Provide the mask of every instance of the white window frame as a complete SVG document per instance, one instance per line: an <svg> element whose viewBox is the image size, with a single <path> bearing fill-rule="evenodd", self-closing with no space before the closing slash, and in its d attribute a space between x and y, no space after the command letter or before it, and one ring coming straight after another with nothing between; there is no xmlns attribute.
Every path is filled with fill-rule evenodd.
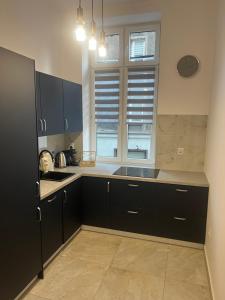
<svg viewBox="0 0 225 300"><path fill-rule="evenodd" d="M120 35L120 56L119 63L112 64L104 63L95 63L95 55L92 55L91 60L92 69L91 72L91 136L91 149L96 150L96 134L95 111L95 70L101 69L100 70L116 68L120 69L120 103L118 133L117 157L100 157L96 156L96 160L99 162L114 163L123 163L129 165L149 165L151 166L155 164L156 134L156 126L158 86L159 58L160 30L160 24L148 24L133 26L127 26L120 28L111 28L106 30L106 35L115 33ZM150 151L151 155L150 159L128 159L128 127L126 123L127 103L127 71L129 67L145 66L155 66L156 70L155 85L155 91L152 136L151 147ZM141 31L156 31L156 51L154 60L141 62L129 62L129 36L131 32L138 32Z"/></svg>
<svg viewBox="0 0 225 300"><path fill-rule="evenodd" d="M119 36L119 44L121 45L119 50L119 62L117 63L97 63L96 60L97 55L97 51L91 55L91 62L92 68L98 69L98 68L102 69L103 68L118 68L122 65L124 64L124 56L123 52L124 46L124 38L123 40L124 33L123 28L114 27L112 28L106 28L105 32L106 36L109 35L118 34Z"/></svg>
<svg viewBox="0 0 225 300"><path fill-rule="evenodd" d="M159 57L160 37L160 25L158 24L151 24L147 25L142 25L125 27L125 65L129 66L142 65L158 65L159 63ZM129 40L130 34L130 33L139 32L147 32L145 31L156 32L156 40L155 55L155 59L147 61L129 61L129 56L130 52L129 50L130 44L129 46L130 38Z"/></svg>

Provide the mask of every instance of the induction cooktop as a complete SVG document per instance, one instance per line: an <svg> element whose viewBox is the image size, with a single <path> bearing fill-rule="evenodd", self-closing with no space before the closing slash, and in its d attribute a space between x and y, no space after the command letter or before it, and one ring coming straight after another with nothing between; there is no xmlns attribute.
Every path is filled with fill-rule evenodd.
<svg viewBox="0 0 225 300"><path fill-rule="evenodd" d="M152 178L157 178L160 170L158 169L145 168L133 167L121 167L112 174L114 175L127 176L131 177L135 177Z"/></svg>

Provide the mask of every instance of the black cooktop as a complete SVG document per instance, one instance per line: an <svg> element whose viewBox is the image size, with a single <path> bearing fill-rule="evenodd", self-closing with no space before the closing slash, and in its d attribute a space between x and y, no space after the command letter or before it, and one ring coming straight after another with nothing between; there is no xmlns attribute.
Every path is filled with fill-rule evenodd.
<svg viewBox="0 0 225 300"><path fill-rule="evenodd" d="M144 168L134 167L120 167L118 170L113 173L113 175L127 176L134 177L152 178L157 178L159 173L159 169Z"/></svg>

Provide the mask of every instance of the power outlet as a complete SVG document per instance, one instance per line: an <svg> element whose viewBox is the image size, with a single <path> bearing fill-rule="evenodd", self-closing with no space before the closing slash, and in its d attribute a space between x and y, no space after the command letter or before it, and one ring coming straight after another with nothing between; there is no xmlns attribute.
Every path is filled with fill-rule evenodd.
<svg viewBox="0 0 225 300"><path fill-rule="evenodd" d="M177 155L181 156L184 155L184 148L177 148Z"/></svg>

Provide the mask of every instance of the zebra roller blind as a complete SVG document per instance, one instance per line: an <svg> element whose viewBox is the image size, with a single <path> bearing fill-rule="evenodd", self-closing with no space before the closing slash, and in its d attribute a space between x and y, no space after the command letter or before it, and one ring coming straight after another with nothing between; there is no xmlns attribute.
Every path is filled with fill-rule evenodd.
<svg viewBox="0 0 225 300"><path fill-rule="evenodd" d="M95 123L119 123L119 117L120 83L120 73L119 69L115 69L111 70L95 70L95 85L94 89L95 95Z"/></svg>
<svg viewBox="0 0 225 300"><path fill-rule="evenodd" d="M156 71L156 67L150 67L128 68L127 95L127 124L134 125L151 124L153 123L154 109L155 89Z"/></svg>

